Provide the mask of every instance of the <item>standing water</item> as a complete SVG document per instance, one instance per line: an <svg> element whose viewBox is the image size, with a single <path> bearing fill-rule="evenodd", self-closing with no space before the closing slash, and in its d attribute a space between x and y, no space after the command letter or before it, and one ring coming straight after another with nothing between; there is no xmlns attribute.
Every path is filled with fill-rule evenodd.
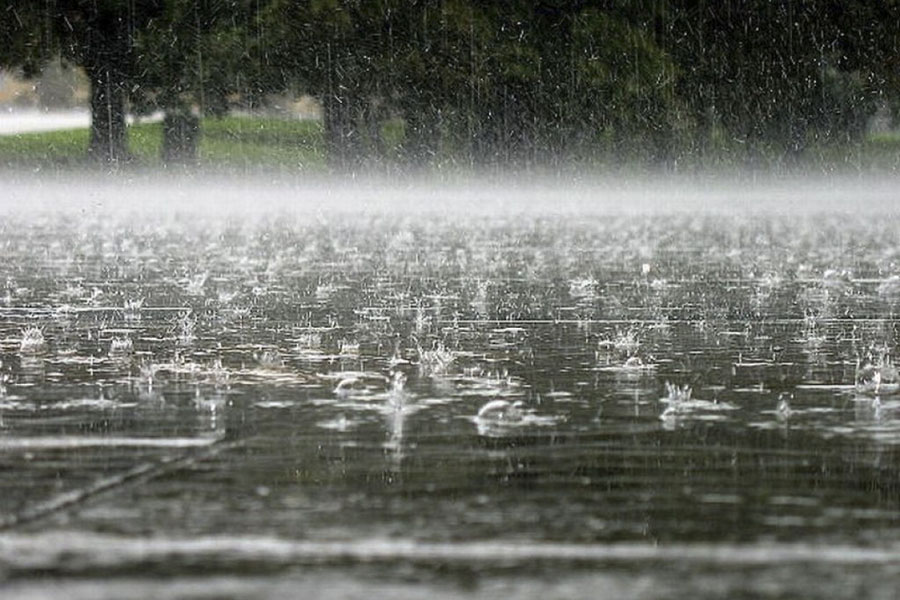
<svg viewBox="0 0 900 600"><path fill-rule="evenodd" d="M524 597L716 598L734 596L895 598L900 569L900 379L894 366L900 299L900 240L891 220L836 213L671 212L659 206L631 214L607 208L510 211L485 215L447 206L418 211L352 210L307 190L305 209L199 215L190 205L131 213L91 194L62 212L6 210L0 234L0 588L7 597L131 598L164 597Z"/></svg>

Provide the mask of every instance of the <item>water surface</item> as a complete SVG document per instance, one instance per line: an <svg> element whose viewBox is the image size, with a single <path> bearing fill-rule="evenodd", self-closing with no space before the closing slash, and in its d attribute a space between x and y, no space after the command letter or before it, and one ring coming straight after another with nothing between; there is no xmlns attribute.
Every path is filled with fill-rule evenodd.
<svg viewBox="0 0 900 600"><path fill-rule="evenodd" d="M334 211L217 215L92 210L13 213L0 224L0 387L0 577L16 597L161 597L337 595L576 597L719 597L736 593L778 597L893 597L900 564L900 395L857 391L854 377L861 363L887 364L896 343L900 276L899 233L890 221L841 214L515 213L500 217L424 211L418 213ZM491 401L507 414L478 414Z"/></svg>

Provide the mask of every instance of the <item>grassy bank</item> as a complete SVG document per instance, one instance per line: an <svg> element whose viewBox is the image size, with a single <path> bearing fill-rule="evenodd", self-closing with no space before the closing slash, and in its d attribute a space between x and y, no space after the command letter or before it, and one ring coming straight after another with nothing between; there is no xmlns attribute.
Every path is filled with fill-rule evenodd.
<svg viewBox="0 0 900 600"><path fill-rule="evenodd" d="M230 116L222 118L207 118L202 121L197 166L200 170L247 172L272 170L290 172L325 172L326 161L321 122L261 117ZM900 133L874 135L859 143L840 147L814 148L787 164L776 157L755 162L750 170L842 172L900 172ZM61 170L97 168L86 156L89 133L86 129L0 136L0 166L30 170L53 169ZM135 160L126 167L137 170L161 168L162 127L160 123L139 123L129 127L128 143ZM740 171L748 169L746 159L732 147L723 147L699 157L679 161L676 171L687 173L709 171ZM639 163L621 164L622 157L609 154L603 159L582 162L572 168L603 172L638 173L648 170ZM390 123L382 131L387 164L398 157L398 148L402 135L402 124ZM455 164L451 157L444 157L445 166Z"/></svg>

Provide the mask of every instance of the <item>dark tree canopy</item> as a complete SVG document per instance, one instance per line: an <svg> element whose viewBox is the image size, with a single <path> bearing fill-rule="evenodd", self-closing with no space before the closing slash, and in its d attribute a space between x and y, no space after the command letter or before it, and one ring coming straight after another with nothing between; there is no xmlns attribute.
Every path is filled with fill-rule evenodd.
<svg viewBox="0 0 900 600"><path fill-rule="evenodd" d="M126 157L124 110L166 112L167 153L191 156L199 117L223 114L235 106L258 108L273 91L312 94L322 106L324 139L333 166L352 170L368 159L389 157L413 168L449 161L478 166L640 161L672 166L685 156L701 157L728 154L749 162L775 157L788 162L812 148L854 142L864 135L869 118L880 106L900 110L900 3L896 0L739 0L731 3L706 0L514 0L488 3L469 0L156 0L50 0L42 2L9 1L0 11L0 63L33 74L56 55L84 68L91 82L92 134L90 152L109 161Z"/></svg>
<svg viewBox="0 0 900 600"><path fill-rule="evenodd" d="M135 39L136 74L131 96L135 111L142 113L161 111L165 112L163 155L165 160L180 162L192 160L195 153L198 130L198 116L226 114L234 105L250 108L261 103L264 91L257 83L259 47L259 3L255 0L167 0L156 18L151 20Z"/></svg>
<svg viewBox="0 0 900 600"><path fill-rule="evenodd" d="M89 154L106 161L119 161L127 158L125 112L130 80L133 74L135 37L161 10L163 0L49 0L42 2L12 0L4 7L2 38L4 49L0 50L0 63L22 66L26 74L36 73L46 61L58 55L68 61L84 68L91 85L90 101L92 118Z"/></svg>
<svg viewBox="0 0 900 600"><path fill-rule="evenodd" d="M881 103L897 106L900 53L900 3L895 1L767 0L716 2L705 0L609 0L602 2L547 0L477 3L465 0L360 3L349 0L274 1L268 4L269 44L281 76L322 99L331 153L343 164L378 151L377 120L397 116L405 124L404 157L408 164L427 162L439 154L478 165L503 164L531 165L583 159L639 160L671 166L682 156L740 152L747 161L780 156L788 162L811 147L859 140L869 118Z"/></svg>

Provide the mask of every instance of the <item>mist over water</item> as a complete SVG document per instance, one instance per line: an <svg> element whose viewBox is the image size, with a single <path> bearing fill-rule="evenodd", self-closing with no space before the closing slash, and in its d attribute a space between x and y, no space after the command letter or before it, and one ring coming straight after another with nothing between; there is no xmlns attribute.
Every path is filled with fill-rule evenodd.
<svg viewBox="0 0 900 600"><path fill-rule="evenodd" d="M540 176L536 175L453 176L442 178L393 177L373 175L338 178L321 175L258 174L249 176L191 173L175 170L170 174L155 172L124 174L111 177L102 175L36 174L7 171L0 206L3 212L76 211L155 213L190 212L211 217L228 213L313 212L388 213L392 214L447 213L499 215L532 214L638 214L699 212L718 214L809 214L820 212L885 215L897 212L897 178L889 173L851 174L772 175L748 173L736 176L724 174L639 176L603 175Z"/></svg>

